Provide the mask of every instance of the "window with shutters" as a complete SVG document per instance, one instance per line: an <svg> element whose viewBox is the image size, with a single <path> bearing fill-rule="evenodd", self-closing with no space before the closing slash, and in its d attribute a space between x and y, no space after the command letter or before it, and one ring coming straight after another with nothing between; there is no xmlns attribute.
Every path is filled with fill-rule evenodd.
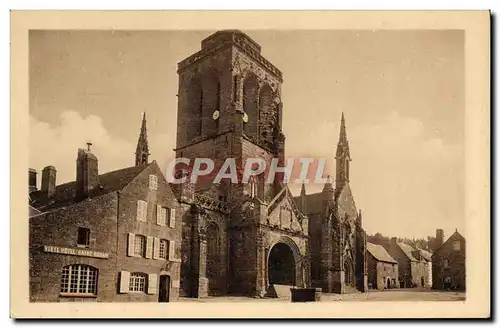
<svg viewBox="0 0 500 328"><path fill-rule="evenodd" d="M158 177L154 175L149 175L149 188L152 190L157 190L158 186Z"/></svg>
<svg viewBox="0 0 500 328"><path fill-rule="evenodd" d="M145 222L147 221L147 202L140 200L138 200L137 205L137 220Z"/></svg>
<svg viewBox="0 0 500 328"><path fill-rule="evenodd" d="M77 246L82 247L89 247L90 243L90 229L86 228L78 228L77 242Z"/></svg>
<svg viewBox="0 0 500 328"><path fill-rule="evenodd" d="M168 257L168 241L164 239L161 239L159 245L159 258L161 259L165 259L165 261Z"/></svg>
<svg viewBox="0 0 500 328"><path fill-rule="evenodd" d="M167 216L167 209L158 205L157 206L157 224L159 225L166 226L168 221Z"/></svg>
<svg viewBox="0 0 500 328"><path fill-rule="evenodd" d="M146 237L141 235L135 235L134 246L134 254L137 256L146 257Z"/></svg>
<svg viewBox="0 0 500 328"><path fill-rule="evenodd" d="M60 293L63 295L80 296L93 296L97 294L97 286L98 272L97 268L91 266L80 264L74 264L63 267L62 272Z"/></svg>
<svg viewBox="0 0 500 328"><path fill-rule="evenodd" d="M134 292L146 292L146 290L147 274L138 272L135 272L130 274L130 276L129 291Z"/></svg>

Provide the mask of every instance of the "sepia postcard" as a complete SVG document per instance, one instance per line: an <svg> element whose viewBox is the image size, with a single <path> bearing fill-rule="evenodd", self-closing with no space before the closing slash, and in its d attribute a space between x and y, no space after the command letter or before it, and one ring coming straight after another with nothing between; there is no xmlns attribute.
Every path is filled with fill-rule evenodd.
<svg viewBox="0 0 500 328"><path fill-rule="evenodd" d="M490 314L490 15L489 11L362 11L356 12L206 11L108 11L11 11L11 171L11 317L24 318L489 318Z"/></svg>

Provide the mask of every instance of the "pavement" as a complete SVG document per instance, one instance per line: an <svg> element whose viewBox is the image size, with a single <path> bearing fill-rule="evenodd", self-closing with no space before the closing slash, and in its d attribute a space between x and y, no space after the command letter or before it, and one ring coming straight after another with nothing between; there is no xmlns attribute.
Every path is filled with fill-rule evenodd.
<svg viewBox="0 0 500 328"><path fill-rule="evenodd" d="M441 291L419 288L412 288L410 289L397 289L378 291L370 291L366 293L341 294L331 294L323 293L321 297L321 302L344 301L465 301L465 292ZM276 299L268 298L264 299L236 296L216 296L199 299L181 297L178 301L183 302L270 302L290 302L290 299Z"/></svg>

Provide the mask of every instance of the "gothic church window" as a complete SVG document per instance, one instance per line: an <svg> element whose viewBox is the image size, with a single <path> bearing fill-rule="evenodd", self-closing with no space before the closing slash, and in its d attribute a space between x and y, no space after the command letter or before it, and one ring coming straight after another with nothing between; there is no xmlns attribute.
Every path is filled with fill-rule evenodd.
<svg viewBox="0 0 500 328"><path fill-rule="evenodd" d="M186 110L189 123L187 127L187 137L189 140L197 136L201 135L202 129L203 100L203 90L201 82L198 78L193 78L189 83L187 89Z"/></svg>
<svg viewBox="0 0 500 328"><path fill-rule="evenodd" d="M258 82L256 76L251 73L245 78L243 85L243 108L245 112L248 116L248 122L244 126L244 132L254 137L257 134L258 122L259 113L258 104Z"/></svg>

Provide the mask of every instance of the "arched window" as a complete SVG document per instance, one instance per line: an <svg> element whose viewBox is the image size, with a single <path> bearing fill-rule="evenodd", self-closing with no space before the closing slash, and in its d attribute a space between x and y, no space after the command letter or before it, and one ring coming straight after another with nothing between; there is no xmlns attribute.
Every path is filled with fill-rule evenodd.
<svg viewBox="0 0 500 328"><path fill-rule="evenodd" d="M61 286L60 293L64 295L74 295L78 296L95 295L97 294L97 289L98 269L94 267L86 265L80 264L74 264L63 267L61 281Z"/></svg>
<svg viewBox="0 0 500 328"><path fill-rule="evenodd" d="M187 136L188 140L189 140L197 136L201 135L202 131L203 100L203 90L200 79L194 78L189 82L187 90L186 109L188 113L189 121L189 125L185 128L187 128Z"/></svg>
<svg viewBox="0 0 500 328"><path fill-rule="evenodd" d="M245 79L243 83L243 108L245 112L248 116L248 122L244 126L244 131L251 136L255 136L257 134L258 120L258 88L259 88L257 79L255 75L250 73Z"/></svg>
<svg viewBox="0 0 500 328"><path fill-rule="evenodd" d="M259 108L258 112L259 116L259 122L261 123L258 128L259 136L261 138L267 142L271 144L273 137L272 130L276 121L276 124L278 119L273 110L273 92L270 86L266 83L261 89L259 93Z"/></svg>
<svg viewBox="0 0 500 328"><path fill-rule="evenodd" d="M129 291L134 292L146 292L147 274L139 272L134 272L130 274L130 278Z"/></svg>
<svg viewBox="0 0 500 328"><path fill-rule="evenodd" d="M346 180L349 180L349 160L347 157L345 160L345 174Z"/></svg>

